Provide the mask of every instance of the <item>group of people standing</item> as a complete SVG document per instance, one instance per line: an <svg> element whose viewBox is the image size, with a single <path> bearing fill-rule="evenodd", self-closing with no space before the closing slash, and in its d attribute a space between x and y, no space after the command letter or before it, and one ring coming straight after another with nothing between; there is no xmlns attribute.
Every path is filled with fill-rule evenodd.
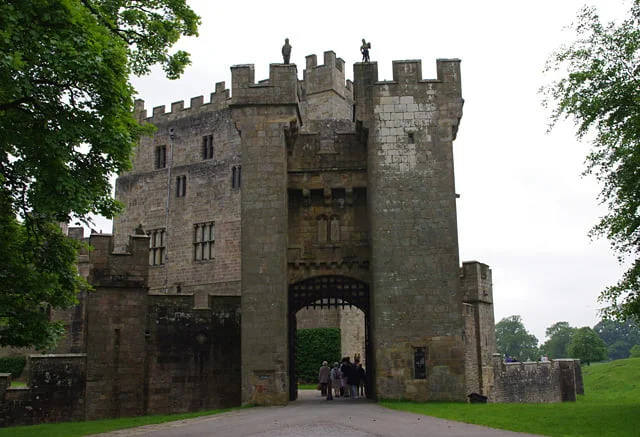
<svg viewBox="0 0 640 437"><path fill-rule="evenodd" d="M367 392L366 381L366 372L361 363L357 359L352 363L349 357L342 358L341 363L335 362L332 368L329 367L327 361L324 361L319 371L319 383L321 395L327 397L327 400L331 400L335 397L348 397L356 399L359 397L365 397Z"/></svg>

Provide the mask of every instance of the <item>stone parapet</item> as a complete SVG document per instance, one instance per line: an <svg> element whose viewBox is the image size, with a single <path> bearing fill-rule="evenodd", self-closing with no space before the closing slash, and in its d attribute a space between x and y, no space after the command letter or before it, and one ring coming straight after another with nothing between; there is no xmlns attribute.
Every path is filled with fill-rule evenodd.
<svg viewBox="0 0 640 437"><path fill-rule="evenodd" d="M545 403L570 402L576 401L578 382L581 377L579 360L569 359L553 360L541 362L519 362L507 363L502 360L502 355L495 353L493 357L493 382L486 394L490 402L505 403Z"/></svg>

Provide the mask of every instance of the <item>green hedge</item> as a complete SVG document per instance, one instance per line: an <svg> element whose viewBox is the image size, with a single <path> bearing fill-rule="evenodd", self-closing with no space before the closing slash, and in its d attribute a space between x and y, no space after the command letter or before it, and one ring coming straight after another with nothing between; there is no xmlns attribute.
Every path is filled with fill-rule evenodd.
<svg viewBox="0 0 640 437"><path fill-rule="evenodd" d="M312 329L297 329L297 336L296 368L298 383L318 384L318 372L323 361L328 361L330 365L341 360L341 349L340 328L314 328Z"/></svg>
<svg viewBox="0 0 640 437"><path fill-rule="evenodd" d="M22 372L26 364L26 357L5 357L0 359L0 373L11 373L13 379L18 378Z"/></svg>

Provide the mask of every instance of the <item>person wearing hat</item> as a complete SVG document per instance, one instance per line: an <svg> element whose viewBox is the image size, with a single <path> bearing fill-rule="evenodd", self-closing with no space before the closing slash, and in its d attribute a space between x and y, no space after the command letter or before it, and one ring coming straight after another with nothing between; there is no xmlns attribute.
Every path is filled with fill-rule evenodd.
<svg viewBox="0 0 640 437"><path fill-rule="evenodd" d="M321 367L319 371L319 383L322 396L327 396L327 389L330 378L330 370L327 361L323 361Z"/></svg>

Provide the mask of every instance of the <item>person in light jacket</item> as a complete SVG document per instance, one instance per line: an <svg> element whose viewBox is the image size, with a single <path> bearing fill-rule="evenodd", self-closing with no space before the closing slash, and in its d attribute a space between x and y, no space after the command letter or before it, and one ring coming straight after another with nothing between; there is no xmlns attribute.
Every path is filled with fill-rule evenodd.
<svg viewBox="0 0 640 437"><path fill-rule="evenodd" d="M321 389L321 396L327 396L327 389L330 378L330 370L327 361L323 361L321 367L319 371L319 382Z"/></svg>

